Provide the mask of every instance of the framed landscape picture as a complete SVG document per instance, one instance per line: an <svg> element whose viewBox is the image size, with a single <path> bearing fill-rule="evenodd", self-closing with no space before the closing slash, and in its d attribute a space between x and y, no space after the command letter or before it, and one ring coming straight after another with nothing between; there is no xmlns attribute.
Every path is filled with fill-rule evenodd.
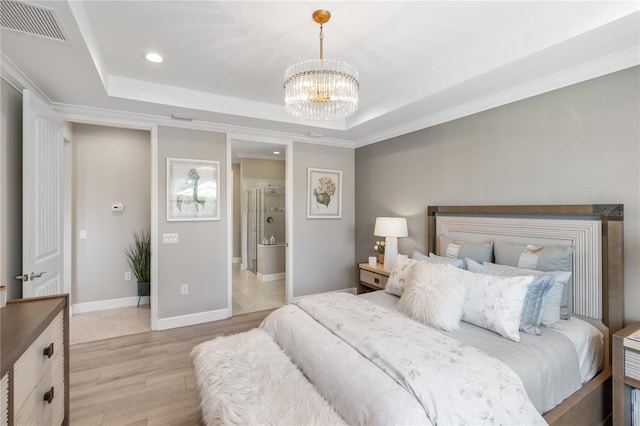
<svg viewBox="0 0 640 426"><path fill-rule="evenodd" d="M220 173L220 161L167 158L166 164L167 170L167 221L195 221L220 220L220 209L219 205L220 195L219 187Z"/></svg>
<svg viewBox="0 0 640 426"><path fill-rule="evenodd" d="M308 168L307 212L307 218L341 218L342 198L342 171L338 170L312 168Z"/></svg>

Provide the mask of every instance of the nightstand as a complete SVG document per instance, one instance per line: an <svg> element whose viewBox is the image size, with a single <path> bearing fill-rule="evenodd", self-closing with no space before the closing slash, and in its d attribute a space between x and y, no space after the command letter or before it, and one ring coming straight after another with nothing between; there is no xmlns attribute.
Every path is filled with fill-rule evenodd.
<svg viewBox="0 0 640 426"><path fill-rule="evenodd" d="M640 416L638 412L632 413L631 408L631 400L635 399L636 403L635 410L639 408L637 404L640 400L640 321L623 329L614 334L613 339L613 426L621 425L637 424L637 420ZM631 419L633 414L635 422Z"/></svg>
<svg viewBox="0 0 640 426"><path fill-rule="evenodd" d="M384 269L383 265L379 263L374 267L371 266L367 263L359 263L359 282L357 290L359 294L372 291L383 290L386 284L391 271L387 269Z"/></svg>

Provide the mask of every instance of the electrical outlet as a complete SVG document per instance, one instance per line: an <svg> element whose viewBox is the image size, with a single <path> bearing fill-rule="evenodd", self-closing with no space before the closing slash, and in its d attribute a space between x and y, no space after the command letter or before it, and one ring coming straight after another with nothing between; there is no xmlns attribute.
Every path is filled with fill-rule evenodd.
<svg viewBox="0 0 640 426"><path fill-rule="evenodd" d="M181 295L187 295L189 292L189 286L188 284L184 284L182 285L181 286Z"/></svg>
<svg viewBox="0 0 640 426"><path fill-rule="evenodd" d="M124 274L124 278L126 281L130 281L132 279L132 275L131 271L126 271Z"/></svg>

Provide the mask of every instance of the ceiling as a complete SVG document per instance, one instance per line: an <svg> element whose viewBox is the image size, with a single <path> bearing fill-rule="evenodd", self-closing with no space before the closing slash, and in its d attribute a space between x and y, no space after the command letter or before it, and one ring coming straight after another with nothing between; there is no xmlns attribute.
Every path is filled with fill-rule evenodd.
<svg viewBox="0 0 640 426"><path fill-rule="evenodd" d="M2 75L18 73L41 91L65 117L96 114L169 119L172 113L193 116L195 124L212 125L229 132L255 132L336 145L361 146L640 64L640 1L580 1L496 1L350 1L116 1L29 1L53 10L67 41L59 41L5 29L1 30ZM285 69L295 62L318 57L318 26L311 19L312 11L323 8L331 11L332 17L324 29L324 57L348 62L360 72L360 104L357 113L342 121L316 122L289 117L284 109L282 81ZM143 55L151 50L162 54L164 62L157 64L146 61Z"/></svg>

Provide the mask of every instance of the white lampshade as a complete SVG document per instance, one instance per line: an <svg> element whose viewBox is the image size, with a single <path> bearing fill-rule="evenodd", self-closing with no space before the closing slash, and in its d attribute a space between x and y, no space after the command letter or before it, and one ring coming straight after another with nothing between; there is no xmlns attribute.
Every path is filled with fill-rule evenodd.
<svg viewBox="0 0 640 426"><path fill-rule="evenodd" d="M378 217L375 224L374 233L375 236L386 237L407 237L408 235L407 223L406 218L384 217Z"/></svg>
<svg viewBox="0 0 640 426"><path fill-rule="evenodd" d="M397 242L397 237L408 237L408 232L406 218L378 217L375 224L374 233L375 236L386 237L385 245L384 268L389 270L392 268L398 253Z"/></svg>

